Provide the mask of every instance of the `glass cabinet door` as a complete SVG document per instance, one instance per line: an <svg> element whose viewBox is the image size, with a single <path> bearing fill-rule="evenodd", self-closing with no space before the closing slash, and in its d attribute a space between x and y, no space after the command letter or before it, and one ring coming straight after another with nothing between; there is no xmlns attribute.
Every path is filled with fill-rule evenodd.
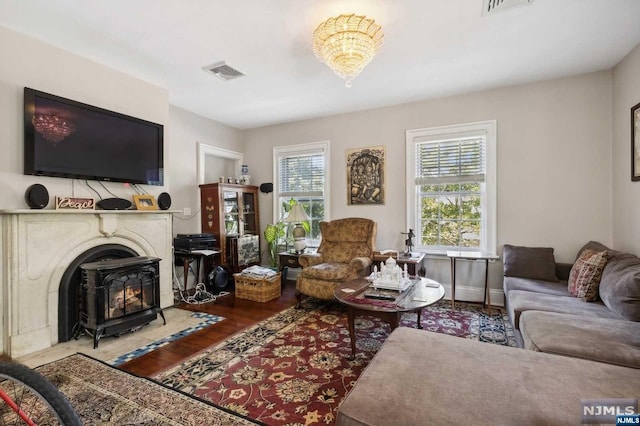
<svg viewBox="0 0 640 426"><path fill-rule="evenodd" d="M232 235L238 235L240 231L239 210L239 201L237 192L227 191L223 191L224 211L224 218L226 234L227 236Z"/></svg>
<svg viewBox="0 0 640 426"><path fill-rule="evenodd" d="M243 192L243 204L244 212L243 210L244 220L244 234L258 234L256 215L256 205L255 194L250 192Z"/></svg>

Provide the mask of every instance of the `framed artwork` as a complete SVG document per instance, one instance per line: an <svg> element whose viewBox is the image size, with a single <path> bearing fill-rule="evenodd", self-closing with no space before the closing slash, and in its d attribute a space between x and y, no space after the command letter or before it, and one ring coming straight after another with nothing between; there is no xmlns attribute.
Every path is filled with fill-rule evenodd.
<svg viewBox="0 0 640 426"><path fill-rule="evenodd" d="M385 146L377 146L373 147L353 149L346 150L347 169L348 201L348 205L363 205L367 204L380 205L384 205L385 201Z"/></svg>
<svg viewBox="0 0 640 426"><path fill-rule="evenodd" d="M631 181L640 181L640 102L631 108L631 156L632 168Z"/></svg>
<svg viewBox="0 0 640 426"><path fill-rule="evenodd" d="M154 196L150 195L133 195L133 199L137 210L158 210L158 205L156 200Z"/></svg>

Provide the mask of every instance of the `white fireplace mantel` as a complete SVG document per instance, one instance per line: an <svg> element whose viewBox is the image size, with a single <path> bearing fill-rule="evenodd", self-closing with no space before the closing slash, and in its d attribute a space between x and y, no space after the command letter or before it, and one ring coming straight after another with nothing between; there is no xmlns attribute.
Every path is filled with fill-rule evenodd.
<svg viewBox="0 0 640 426"><path fill-rule="evenodd" d="M117 244L130 248L141 255L160 258L160 303L163 308L173 305L172 280L172 211L123 211L15 210L0 210L1 237L0 256L0 275L2 282L0 297L0 347L4 354L17 358L52 346L58 342L58 293L63 274L71 263L80 255L91 248L107 244Z"/></svg>

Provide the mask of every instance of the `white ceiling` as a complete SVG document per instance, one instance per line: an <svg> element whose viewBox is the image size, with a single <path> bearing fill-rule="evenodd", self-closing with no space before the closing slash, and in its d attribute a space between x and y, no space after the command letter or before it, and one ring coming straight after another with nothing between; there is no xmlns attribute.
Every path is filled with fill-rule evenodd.
<svg viewBox="0 0 640 426"><path fill-rule="evenodd" d="M238 128L248 128L366 109L601 70L610 69L640 42L640 0L536 0L530 5L482 17L482 0L108 0L0 0L0 24L169 89L171 103L198 114ZM344 81L313 56L310 36L321 21L342 13L366 14L381 24L385 35L382 51L354 81L352 89L345 88ZM223 61L247 75L239 79L224 82L203 71L201 67Z"/></svg>

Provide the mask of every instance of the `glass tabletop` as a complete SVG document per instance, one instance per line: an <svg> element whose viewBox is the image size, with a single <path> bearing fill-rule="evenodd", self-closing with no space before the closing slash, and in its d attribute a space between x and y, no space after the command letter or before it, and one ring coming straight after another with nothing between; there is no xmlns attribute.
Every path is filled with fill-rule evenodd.
<svg viewBox="0 0 640 426"><path fill-rule="evenodd" d="M437 282L428 278L412 277L416 282L403 292L399 292L391 290L374 289L370 283L364 279L358 279L339 285L334 292L336 299L341 303L362 310L392 312L414 311L431 305L444 298L445 292L443 286Z"/></svg>

